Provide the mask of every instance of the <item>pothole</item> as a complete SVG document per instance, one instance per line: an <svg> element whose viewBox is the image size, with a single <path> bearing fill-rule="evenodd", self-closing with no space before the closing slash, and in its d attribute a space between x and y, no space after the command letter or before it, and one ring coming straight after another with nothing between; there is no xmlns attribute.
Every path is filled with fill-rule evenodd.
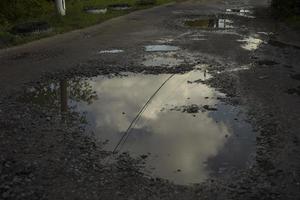
<svg viewBox="0 0 300 200"><path fill-rule="evenodd" d="M234 28L233 25L233 21L228 19L222 18L212 17L207 17L209 18L190 19L185 21L184 24L185 26L194 28L205 29L229 29Z"/></svg>
<svg viewBox="0 0 300 200"><path fill-rule="evenodd" d="M176 46L168 45L149 45L145 46L145 51L148 52L167 52L176 51L180 50L180 48Z"/></svg>
<svg viewBox="0 0 300 200"><path fill-rule="evenodd" d="M254 18L256 17L252 16L253 12L252 11L248 9L232 8L230 9L226 9L226 14L233 15L241 16L243 17Z"/></svg>
<svg viewBox="0 0 300 200"><path fill-rule="evenodd" d="M114 54L123 53L124 51L125 50L117 49L112 49L110 50L102 50L98 51L98 54Z"/></svg>
<svg viewBox="0 0 300 200"><path fill-rule="evenodd" d="M206 85L195 80L204 80L208 78L206 73L201 70L195 70L184 74L166 74L156 75L128 74L124 76L110 77L100 76L89 79L79 79L63 80L59 82L47 83L38 87L30 88L24 94L23 101L44 106L48 105L61 111L71 118L79 118L86 131L92 131L99 141L105 141L105 149L111 151L115 149L118 153L127 152L134 157L142 157L145 162L144 173L152 177L164 178L179 184L199 183L209 178L222 176L227 174L231 171L246 168L251 160L251 156L255 153L255 135L238 107L232 106L220 101L225 95Z"/></svg>
<svg viewBox="0 0 300 200"><path fill-rule="evenodd" d="M150 67L162 67L171 68L185 66L192 66L196 64L197 63L197 59L198 57L192 53L188 51L183 50L181 51L176 51L156 52L146 53L140 62L143 66Z"/></svg>
<svg viewBox="0 0 300 200"><path fill-rule="evenodd" d="M243 39L239 40L236 40L241 43L243 44L241 44L241 48L242 48L249 51L253 51L259 48L262 43L263 45L263 40L258 37L259 36L254 35L252 36L248 36Z"/></svg>

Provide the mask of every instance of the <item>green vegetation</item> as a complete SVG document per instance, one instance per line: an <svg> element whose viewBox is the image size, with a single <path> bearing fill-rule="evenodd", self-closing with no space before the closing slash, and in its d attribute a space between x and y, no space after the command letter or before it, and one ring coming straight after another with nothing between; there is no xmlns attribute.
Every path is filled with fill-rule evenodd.
<svg viewBox="0 0 300 200"><path fill-rule="evenodd" d="M152 6L171 2L174 0L66 0L67 15L63 17L57 15L55 10L54 1L52 0L0 0L0 48L6 47L23 43L56 34L66 32L71 30L78 29L93 25L115 17L123 15L133 11L148 8ZM27 22L33 22L36 21L40 21L48 23L53 29L54 31L37 34L20 35L12 32L14 26ZM84 11L85 8L93 7L94 8L105 8L111 4L117 4L120 3L126 3L131 6L131 10L121 10L117 11L113 10L108 10L107 14L89 14Z"/></svg>
<svg viewBox="0 0 300 200"><path fill-rule="evenodd" d="M278 19L282 20L288 24L289 25L296 28L300 28L300 1L298 0L284 0L286 1L280 0L272 0L272 11L274 16Z"/></svg>
<svg viewBox="0 0 300 200"><path fill-rule="evenodd" d="M300 1L298 0L284 0L286 1L280 0L272 0L272 5L273 11L277 16L282 17L288 17L300 14Z"/></svg>

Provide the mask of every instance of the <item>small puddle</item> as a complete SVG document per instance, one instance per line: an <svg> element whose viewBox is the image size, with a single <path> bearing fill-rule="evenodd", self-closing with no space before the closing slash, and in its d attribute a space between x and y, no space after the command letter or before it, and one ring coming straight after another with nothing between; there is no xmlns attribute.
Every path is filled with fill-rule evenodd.
<svg viewBox="0 0 300 200"><path fill-rule="evenodd" d="M232 24L233 24L233 21L228 19L209 18L208 18L202 18L204 19L199 19L187 20L184 22L185 26L196 28L207 29L229 29L234 28Z"/></svg>
<svg viewBox="0 0 300 200"><path fill-rule="evenodd" d="M252 18L256 18L250 14L254 14L253 13L251 10L245 9L239 9L233 8L235 9L226 9L226 14L235 15L245 17Z"/></svg>
<svg viewBox="0 0 300 200"><path fill-rule="evenodd" d="M180 48L176 46L168 45L148 45L146 46L145 47L145 51L148 52L163 52L178 51Z"/></svg>
<svg viewBox="0 0 300 200"><path fill-rule="evenodd" d="M125 50L117 49L113 49L111 50L104 50L98 51L98 54L112 54L123 53L124 51Z"/></svg>
<svg viewBox="0 0 300 200"><path fill-rule="evenodd" d="M106 141L104 148L111 151L116 148L119 153L126 152L135 157L141 157L145 159L145 173L150 176L164 178L179 184L186 184L199 183L207 179L222 176L230 171L246 168L251 160L250 158L255 152L255 136L250 125L244 121L244 117L241 113L239 108L224 103L218 100L225 97L225 95L200 82L210 77L205 70L195 70L185 74L172 75L168 74L156 75L130 74L123 76L110 78L103 76L87 79L66 80L35 88L29 88L24 97L24 101L34 102L40 105L55 105L63 111L72 113L76 116L82 116L86 130L92 130L99 141ZM129 125L132 129L127 132ZM127 134L124 140L123 134Z"/></svg>
<svg viewBox="0 0 300 200"><path fill-rule="evenodd" d="M263 40L259 38L256 36L249 36L243 39L239 40L236 41L243 43L241 44L241 48L242 48L249 51L253 51L259 48L262 43L263 45Z"/></svg>

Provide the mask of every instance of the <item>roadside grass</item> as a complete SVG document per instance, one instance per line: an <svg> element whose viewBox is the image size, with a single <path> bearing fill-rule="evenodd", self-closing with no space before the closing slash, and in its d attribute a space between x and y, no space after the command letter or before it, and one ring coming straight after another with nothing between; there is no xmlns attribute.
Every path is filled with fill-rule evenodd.
<svg viewBox="0 0 300 200"><path fill-rule="evenodd" d="M293 15L295 16L291 16L286 19L285 20L288 25L293 28L300 30L300 16L298 15Z"/></svg>
<svg viewBox="0 0 300 200"><path fill-rule="evenodd" d="M300 29L300 1L298 0L284 0L286 1L280 0L272 0L271 5L271 11L274 17L275 18L280 21L291 27L296 29Z"/></svg>
<svg viewBox="0 0 300 200"><path fill-rule="evenodd" d="M91 26L119 16L127 14L134 11L149 8L155 6L172 2L175 0L156 0L156 3L152 5L138 5L136 0L71 0L66 3L67 11L67 15L63 17L57 15L55 8L50 2L45 12L42 14L36 16L32 16L25 19L19 19L12 21L6 21L0 16L0 48L4 48L25 43L47 37L77 29L81 29L85 27ZM53 28L52 32L35 34L24 35L12 33L11 29L16 25L22 23L29 21L41 21L46 22ZM85 12L84 9L90 7L105 8L111 4L116 4L118 3L125 3L130 5L132 9L126 10L109 10L104 14L90 14Z"/></svg>

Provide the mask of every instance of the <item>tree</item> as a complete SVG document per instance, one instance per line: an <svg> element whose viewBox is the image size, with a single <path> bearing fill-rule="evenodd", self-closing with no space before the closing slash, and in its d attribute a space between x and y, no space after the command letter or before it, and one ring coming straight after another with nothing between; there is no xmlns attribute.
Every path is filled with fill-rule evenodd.
<svg viewBox="0 0 300 200"><path fill-rule="evenodd" d="M53 0L50 1L50 0L0 0L0 17L3 21L12 22L20 22L25 21L29 19L35 19L42 15L49 14L50 10L52 12L51 8L53 5Z"/></svg>

